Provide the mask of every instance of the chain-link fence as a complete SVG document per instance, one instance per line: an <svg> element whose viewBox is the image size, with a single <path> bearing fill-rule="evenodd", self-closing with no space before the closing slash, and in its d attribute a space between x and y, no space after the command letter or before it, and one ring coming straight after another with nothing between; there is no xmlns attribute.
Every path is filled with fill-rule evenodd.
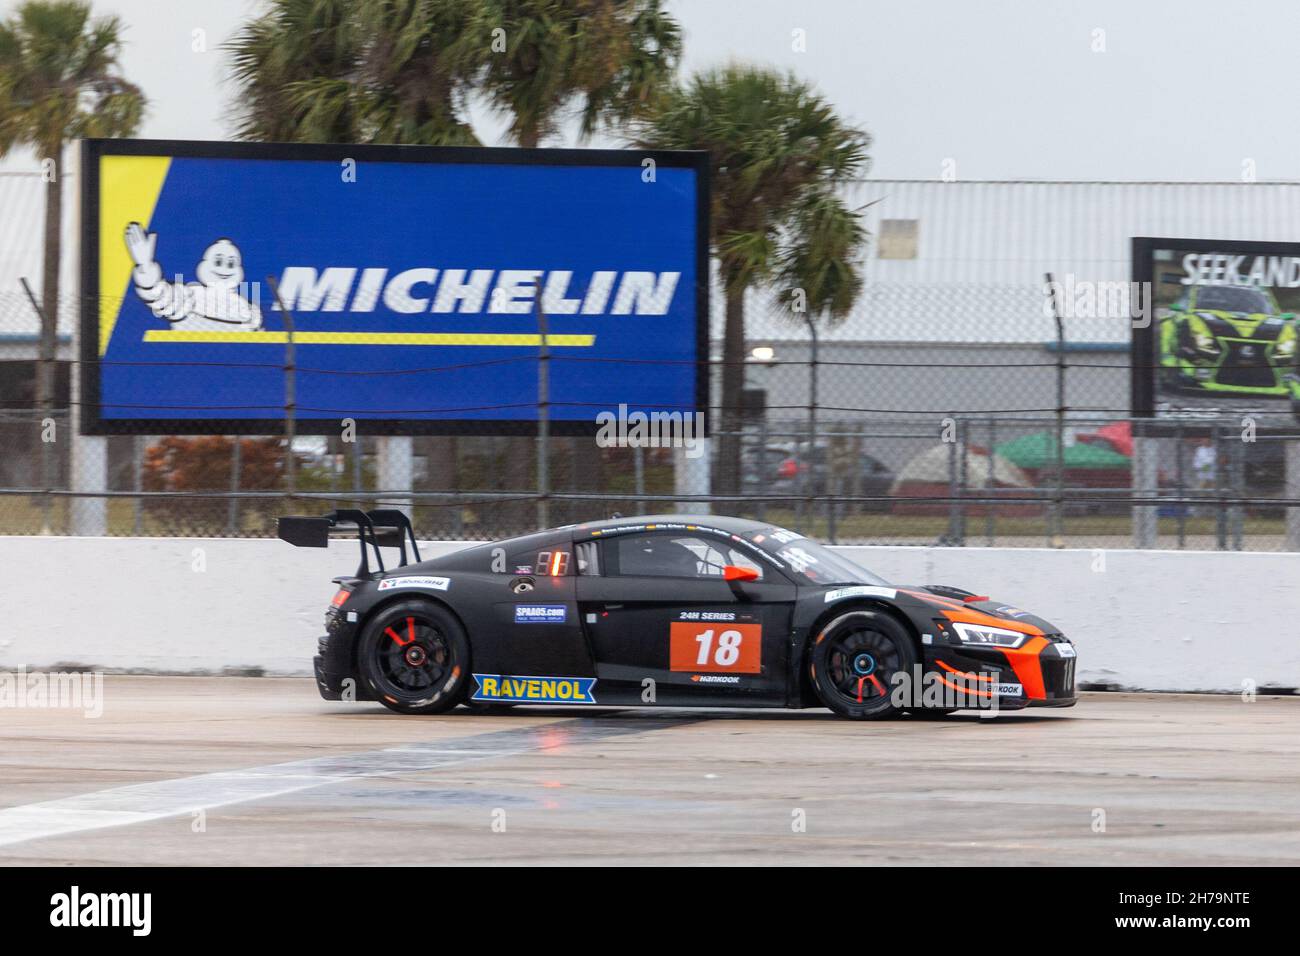
<svg viewBox="0 0 1300 956"><path fill-rule="evenodd" d="M366 433L366 421L340 414L338 432L327 436L129 435L103 437L95 454L78 454L71 345L61 341L53 412L44 415L33 398L39 360L34 336L10 335L0 374L0 533L219 536L269 536L278 515L384 503L407 508L424 538L488 539L615 514L705 510L760 518L835 542L967 546L1043 546L1298 550L1297 444L1275 431L1293 423L1290 410L1166 422L1158 434L1127 416L1130 370L1128 351L1114 344L1035 343L1024 334L1024 313L1005 317L1005 342L906 341L895 334L866 342L833 330L813 347L809 329L759 313L759 324L770 334L748 341L739 407L723 406L721 356L713 355L709 441L686 449L695 436L664 434L656 444L630 434L615 442L558 434L381 436ZM395 386L404 406L445 407L456 399L437 391L442 365L420 368ZM341 384L356 371L305 364L299 359L258 366L258 374L337 376ZM582 361L585 375L618 376L618 364L574 357L557 347L545 359L553 368ZM565 403L563 393L539 396L552 411ZM95 521L77 520L87 503L95 505ZM519 361L538 362L536 349L524 348ZM718 480L737 465L737 482ZM97 472L88 483L79 468Z"/></svg>

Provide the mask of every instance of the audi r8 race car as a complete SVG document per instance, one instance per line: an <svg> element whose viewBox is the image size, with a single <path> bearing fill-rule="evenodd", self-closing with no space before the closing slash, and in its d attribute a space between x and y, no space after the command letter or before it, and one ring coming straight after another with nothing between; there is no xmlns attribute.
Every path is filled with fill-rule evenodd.
<svg viewBox="0 0 1300 956"><path fill-rule="evenodd" d="M844 717L868 720L906 711L928 716L963 708L1004 709L1075 704L1075 647L1056 627L1025 611L955 587L894 585L810 538L765 523L731 517L667 515L609 519L537 532L422 560L410 524L400 511L338 510L322 517L283 517L278 536L298 546L327 547L331 533L350 530L360 541L361 562L355 574L338 578L313 666L323 698L375 700L400 713L441 713L457 706L516 704L782 708L827 707ZM397 566L384 566L383 548L399 549Z"/></svg>
<svg viewBox="0 0 1300 956"><path fill-rule="evenodd" d="M1281 312L1272 294L1266 289L1241 285L1192 285L1169 308L1158 311L1162 385L1169 390L1245 397L1286 396L1292 393L1290 378L1295 370L1297 332L1295 314Z"/></svg>

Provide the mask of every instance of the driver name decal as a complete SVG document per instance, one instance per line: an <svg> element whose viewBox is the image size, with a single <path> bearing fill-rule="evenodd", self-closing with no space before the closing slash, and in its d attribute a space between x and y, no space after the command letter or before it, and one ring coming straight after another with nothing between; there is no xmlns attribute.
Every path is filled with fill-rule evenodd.
<svg viewBox="0 0 1300 956"><path fill-rule="evenodd" d="M877 586L861 585L863 586L853 586L827 591L823 602L828 603L849 597L866 596L894 599L897 593L895 589Z"/></svg>

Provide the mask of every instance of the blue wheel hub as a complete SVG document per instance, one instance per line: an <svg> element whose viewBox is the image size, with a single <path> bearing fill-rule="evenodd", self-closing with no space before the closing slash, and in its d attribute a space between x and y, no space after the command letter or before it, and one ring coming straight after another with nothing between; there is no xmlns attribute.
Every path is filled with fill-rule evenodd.
<svg viewBox="0 0 1300 956"><path fill-rule="evenodd" d="M854 672L860 676L868 676L873 673L876 668L876 662L874 658L870 653L862 652L855 655L852 662Z"/></svg>

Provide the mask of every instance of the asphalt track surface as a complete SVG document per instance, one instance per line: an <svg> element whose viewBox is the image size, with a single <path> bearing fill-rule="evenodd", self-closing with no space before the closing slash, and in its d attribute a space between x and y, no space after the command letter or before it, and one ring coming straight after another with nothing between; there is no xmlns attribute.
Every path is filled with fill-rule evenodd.
<svg viewBox="0 0 1300 956"><path fill-rule="evenodd" d="M89 720L78 711L24 708L0 710L0 864L164 865L473 864L1156 864L1300 864L1300 698L1086 693L1077 708L1005 714L991 720L966 712L935 721L848 722L823 711L767 712L518 708L493 715L460 710L438 718L400 717L370 703L324 703L306 679L107 677L102 716Z"/></svg>

